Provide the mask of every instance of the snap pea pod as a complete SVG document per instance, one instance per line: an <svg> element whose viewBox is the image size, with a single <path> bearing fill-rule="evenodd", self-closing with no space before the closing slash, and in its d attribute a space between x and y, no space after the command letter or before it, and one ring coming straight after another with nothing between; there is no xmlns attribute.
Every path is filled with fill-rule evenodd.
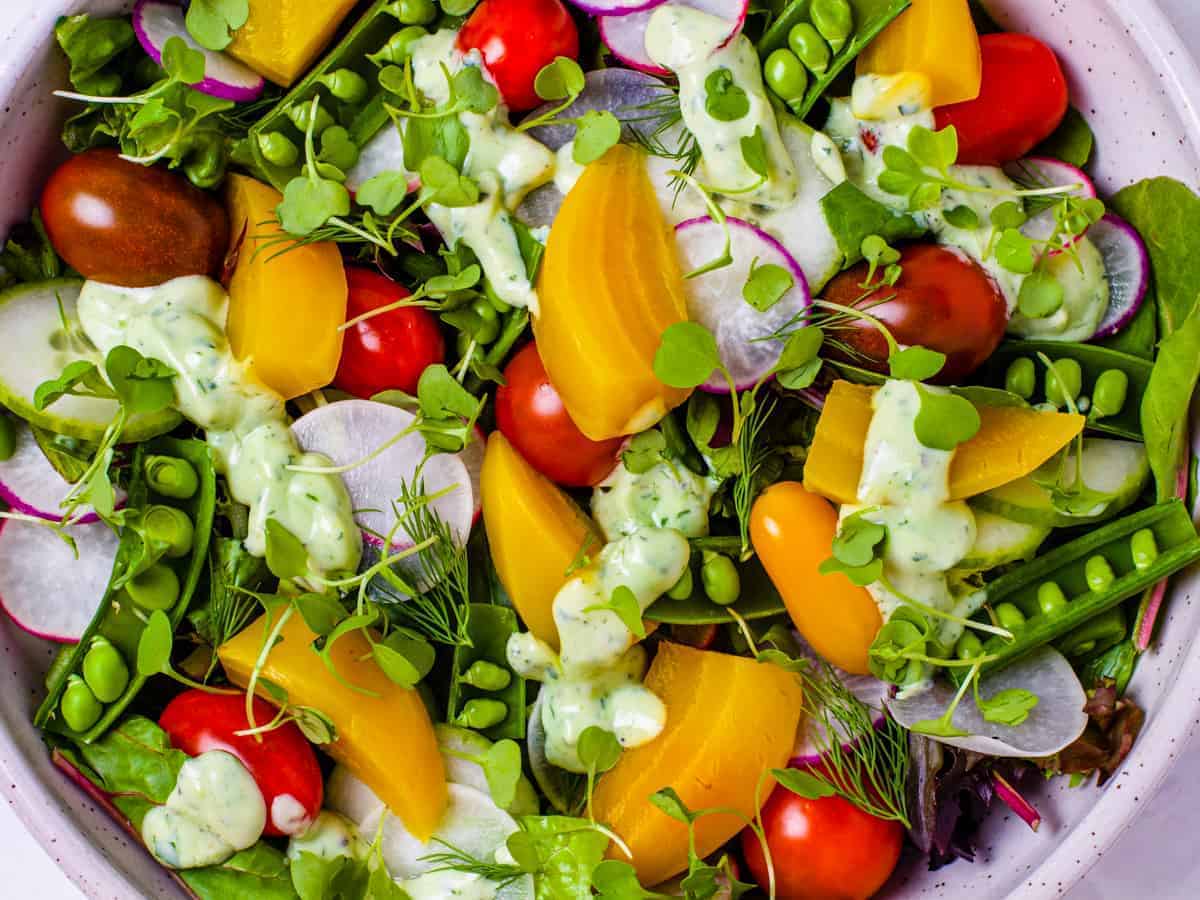
<svg viewBox="0 0 1200 900"><path fill-rule="evenodd" d="M506 648L509 637L519 630L518 618L510 607L475 602L470 607L468 631L472 646L456 646L453 658L447 721L472 727L494 740L523 737L526 730L526 681L510 669L507 661ZM506 681L500 674L509 675Z"/></svg>
<svg viewBox="0 0 1200 900"><path fill-rule="evenodd" d="M754 558L736 565L731 577L724 563L716 564L725 570L719 575L720 583L714 582L712 570L708 575L709 583L706 587L703 566L697 567L687 596L674 596L671 592L657 599L645 612L645 620L666 624L687 625L721 624L734 621L731 609L748 621L767 618L786 611L782 599L758 559ZM693 549L735 555L740 552L740 540L736 538L708 537L691 541ZM713 598L707 592L710 586L718 596ZM724 560L732 565L729 556L719 556ZM714 599L727 601L720 606Z"/></svg>
<svg viewBox="0 0 1200 900"><path fill-rule="evenodd" d="M207 564L207 552L216 506L216 484L210 453L205 443L163 437L138 446L133 457L131 482L128 489L127 514L136 516L154 510L155 516L186 517L193 533L190 546L180 554L182 536L176 532L149 551L136 528L123 529L111 581L89 626L78 644L57 660L47 680L47 695L35 716L35 725L89 744L105 733L139 692L147 680L136 672L137 649L150 608L164 608L174 627L182 620ZM147 462L166 459L187 463L197 474L198 489L184 499L152 491L147 474Z"/></svg>
<svg viewBox="0 0 1200 900"><path fill-rule="evenodd" d="M982 667L984 674L1003 668L1041 646L1066 637L1110 612L1125 600L1200 559L1200 538L1182 501L1175 500L1130 514L1057 548L999 577L987 587L988 601L994 611L1002 607L1020 611L1022 622L1010 613L1014 640L994 636L984 641L983 653L990 658ZM1146 531L1152 533L1158 552L1152 561L1140 568L1135 562L1133 536ZM1095 635L1081 637L1078 644L1099 643L1100 636L1116 632L1111 621L1097 624ZM1045 584L1056 584L1067 601L1047 604ZM1097 578L1097 556L1105 560L1114 578Z"/></svg>
<svg viewBox="0 0 1200 900"><path fill-rule="evenodd" d="M1078 364L1080 372L1079 394L1088 400L1079 408L1082 413L1087 406L1089 429L1129 439L1141 440L1140 406L1153 365L1142 358L1096 345L1048 341L1006 341L997 349L978 376L979 383L1016 390L1031 403L1060 399L1047 396L1047 368L1038 355L1043 354L1053 362L1068 361ZM1097 396L1102 401L1097 409Z"/></svg>

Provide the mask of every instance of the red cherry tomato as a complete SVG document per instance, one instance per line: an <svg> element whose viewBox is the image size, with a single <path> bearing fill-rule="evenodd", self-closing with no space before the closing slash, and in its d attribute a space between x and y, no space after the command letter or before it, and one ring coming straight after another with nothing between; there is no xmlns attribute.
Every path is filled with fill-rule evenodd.
<svg viewBox="0 0 1200 900"><path fill-rule="evenodd" d="M168 704L158 723L169 736L172 746L191 756L222 749L237 758L254 778L266 802L268 817L265 832L268 836L287 836L303 834L320 812L323 800L323 779L313 748L293 722L261 735L261 741L252 736L239 736L234 733L248 728L244 695L213 695L199 690L189 690L176 697ZM266 724L274 718L277 710L263 700L254 698L254 714L257 725Z"/></svg>
<svg viewBox="0 0 1200 900"><path fill-rule="evenodd" d="M418 307L402 307L367 319L346 330L339 367L333 382L336 387L356 396L366 398L385 390L395 389L415 394L419 377L427 367L444 361L445 345L436 318L425 309ZM372 270L348 266L346 271L349 290L346 316L351 319L410 296L410 292L401 285Z"/></svg>
<svg viewBox="0 0 1200 900"><path fill-rule="evenodd" d="M511 110L518 112L534 109L543 103L534 89L534 81L539 71L559 56L577 59L579 52L579 38L575 23L560 0L482 0L458 33L458 46L463 50L478 49L505 102Z"/></svg>
<svg viewBox="0 0 1200 900"><path fill-rule="evenodd" d="M174 173L122 160L114 149L94 149L73 157L53 173L43 189L40 207L50 241L61 256L86 278L128 287L152 286L185 275L215 275L220 271L229 243L229 222L223 207L213 198Z"/></svg>
<svg viewBox="0 0 1200 900"><path fill-rule="evenodd" d="M982 91L976 99L935 109L935 119L938 130L954 124L958 132L959 146L958 162L962 164L999 165L1022 158L1057 128L1068 109L1068 89L1064 74L1055 53L1042 42L1028 35L1009 33L998 33L981 36L982 64Z"/></svg>
<svg viewBox="0 0 1200 900"><path fill-rule="evenodd" d="M762 821L775 872L777 900L866 900L881 888L897 865L905 831L900 824L872 817L837 795L814 800L804 798L782 787L777 787L762 809ZM743 854L753 877L765 891L768 884L768 872L759 840L751 829L742 832Z"/></svg>
<svg viewBox="0 0 1200 900"><path fill-rule="evenodd" d="M930 244L917 244L903 248L900 263L903 272L894 287L882 287L864 296L862 286L868 272L865 263L838 275L825 289L824 299L860 309L883 322L900 345L920 345L946 354L947 362L935 381L953 384L978 368L992 354L1003 337L1008 317L1007 302L994 281L979 265L960 252ZM858 320L832 328L832 334L867 358L852 361L884 373L889 351L884 336L869 322Z"/></svg>
<svg viewBox="0 0 1200 900"><path fill-rule="evenodd" d="M531 342L519 351L509 363L504 373L506 383L498 389L496 397L496 416L499 429L533 467L553 481L564 485L582 487L596 485L612 471L623 441L619 438L595 442L585 436L570 418L542 363L535 344Z"/></svg>

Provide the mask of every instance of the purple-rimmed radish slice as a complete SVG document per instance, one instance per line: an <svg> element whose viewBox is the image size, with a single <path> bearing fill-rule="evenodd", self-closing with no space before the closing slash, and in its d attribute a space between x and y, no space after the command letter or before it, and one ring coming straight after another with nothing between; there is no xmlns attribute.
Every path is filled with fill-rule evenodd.
<svg viewBox="0 0 1200 900"><path fill-rule="evenodd" d="M205 55L205 78L194 86L196 90L212 96L236 102L248 102L257 99L265 88L265 79L250 68L222 53L201 47L188 33L183 9L179 4L160 0L139 0L133 11L132 23L139 42L147 54L160 64L166 43L175 36L183 40L193 49Z"/></svg>
<svg viewBox="0 0 1200 900"><path fill-rule="evenodd" d="M657 64L648 54L645 45L645 33L651 17L658 7L648 10L625 15L599 16L597 22L602 40L612 53L623 62L633 68L653 75L670 75L670 71ZM729 22L729 33L722 45L728 44L739 34L745 22L749 6L749 0L668 0L664 5L688 6Z"/></svg>
<svg viewBox="0 0 1200 900"><path fill-rule="evenodd" d="M871 676L854 675L835 668L834 672L849 692L859 699L870 711L872 723L877 730L886 721L885 701L891 692L891 686ZM794 768L803 768L821 763L823 757L820 748L830 746L831 738L815 715L806 715L789 765ZM853 742L847 740L847 735L839 734L835 737L848 750L853 749ZM813 659L817 658L815 653L809 653ZM808 649L805 644L801 649Z"/></svg>
<svg viewBox="0 0 1200 900"><path fill-rule="evenodd" d="M368 179L387 172L401 172L407 175L409 193L419 190L420 186L419 176L408 172L404 165L403 137L399 129L390 125L378 132L362 149L356 163L347 173L345 184L348 190L355 194Z"/></svg>
<svg viewBox="0 0 1200 900"><path fill-rule="evenodd" d="M1067 195L1083 199L1094 198L1098 196L1095 186L1089 176L1079 168L1050 157L1030 157L1009 164L1003 168L1006 174L1025 189L1036 189L1071 186L1073 190L1053 196L1056 201ZM1021 228L1022 234L1034 240L1047 240L1053 235L1056 228L1054 209L1050 207L1032 216ZM1064 242L1064 247L1076 243L1083 235L1077 235ZM1051 253L1056 254L1063 251L1055 248Z"/></svg>
<svg viewBox="0 0 1200 900"><path fill-rule="evenodd" d="M669 0L569 0L573 5L595 16L624 16L653 9L663 4Z"/></svg>
<svg viewBox="0 0 1200 900"><path fill-rule="evenodd" d="M684 273L694 271L719 258L723 254L728 227L732 263L685 281L689 318L704 325L715 335L721 357L739 390L752 386L774 367L784 347L784 340L770 337L800 317L812 302L807 281L801 267L776 239L741 219L727 217L725 228L708 216L684 221L675 230ZM774 305L761 312L744 300L743 291L754 267L768 264L781 267L792 276L793 285ZM716 393L728 393L729 386L723 375L715 374L701 388Z"/></svg>
<svg viewBox="0 0 1200 900"><path fill-rule="evenodd" d="M426 441L415 431L395 441L396 437L414 424L415 415L403 409L375 401L354 399L332 403L309 412L295 422L291 428L304 451L324 454L336 466L347 466L360 462L394 440L388 447L367 461L341 474L366 541L379 549L396 522L392 505L405 483L416 490L417 470L425 456ZM425 461L419 473L424 494L439 495L429 506L461 542L466 543L473 521L475 505L469 472L457 454L435 454ZM413 545L411 536L401 528L393 536L393 550Z"/></svg>
<svg viewBox="0 0 1200 900"><path fill-rule="evenodd" d="M72 488L52 466L38 446L29 428L19 427L15 451L11 458L0 463L0 498L16 512L51 521L59 521L62 517L61 503ZM83 514L77 521L78 525L99 521L90 507L81 507ZM124 492L117 489L117 505L123 505L125 498Z"/></svg>
<svg viewBox="0 0 1200 900"><path fill-rule="evenodd" d="M71 526L67 530L78 551L78 558L68 544L48 527L20 520L0 520L0 604L19 627L35 636L62 643L77 643L92 620L110 579L119 544L117 535L104 523Z"/></svg>
<svg viewBox="0 0 1200 900"><path fill-rule="evenodd" d="M487 437L481 428L476 426L471 440L458 455L466 469L471 487L473 500L473 509L472 524L477 522L482 512L482 494L481 477Z"/></svg>
<svg viewBox="0 0 1200 900"><path fill-rule="evenodd" d="M1147 249L1141 237L1131 225L1110 212L1092 226L1086 234L1103 258L1109 289L1109 303L1107 311L1092 339L1097 340L1113 335L1126 326L1138 312L1147 293L1150 274L1150 262Z"/></svg>

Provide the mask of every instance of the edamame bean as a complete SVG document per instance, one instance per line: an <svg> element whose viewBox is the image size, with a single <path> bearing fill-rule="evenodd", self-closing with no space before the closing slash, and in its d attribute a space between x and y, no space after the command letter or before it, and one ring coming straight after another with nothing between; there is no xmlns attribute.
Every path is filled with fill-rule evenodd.
<svg viewBox="0 0 1200 900"><path fill-rule="evenodd" d="M726 556L712 551L706 551L701 569L701 580L706 594L712 602L722 606L727 606L735 603L740 595L740 577L733 561Z"/></svg>
<svg viewBox="0 0 1200 900"><path fill-rule="evenodd" d="M829 66L831 54L829 45L812 24L803 22L794 26L790 31L788 37L788 44L791 50L808 69L818 75L825 73Z"/></svg>
<svg viewBox="0 0 1200 900"><path fill-rule="evenodd" d="M7 461L15 454L17 437L16 425L10 416L0 413L0 461Z"/></svg>
<svg viewBox="0 0 1200 900"><path fill-rule="evenodd" d="M104 637L98 635L92 638L91 645L83 660L82 669L84 680L98 700L105 703L115 702L122 695L129 683L130 677L128 666L118 650Z"/></svg>
<svg viewBox="0 0 1200 900"><path fill-rule="evenodd" d="M143 515L143 526L147 537L150 541L165 546L165 556L173 558L182 558L191 551L194 541L194 525L187 514L176 508L163 505L156 505L148 508Z"/></svg>
<svg viewBox="0 0 1200 900"><path fill-rule="evenodd" d="M1015 631L1022 627L1027 621L1024 613L1014 604L1005 602L996 606L994 612L999 625L1011 631Z"/></svg>
<svg viewBox="0 0 1200 900"><path fill-rule="evenodd" d="M475 300L472 305L472 309L480 320L480 325L474 335L477 342L484 345L490 344L498 337L500 329L499 314L484 296Z"/></svg>
<svg viewBox="0 0 1200 900"><path fill-rule="evenodd" d="M492 699L474 698L466 703L455 719L453 724L463 727L479 730L490 728L503 722L508 717L508 705L502 701Z"/></svg>
<svg viewBox="0 0 1200 900"><path fill-rule="evenodd" d="M1054 616L1067 607L1068 601L1060 586L1055 581L1048 581L1039 586L1037 594L1037 601L1041 614L1047 616Z"/></svg>
<svg viewBox="0 0 1200 900"><path fill-rule="evenodd" d="M810 17L816 29L829 43L834 53L840 52L846 44L854 29L853 12L848 0L813 0Z"/></svg>
<svg viewBox="0 0 1200 900"><path fill-rule="evenodd" d="M169 456L153 455L145 457L144 468L146 484L151 490L163 496L181 500L191 499L199 488L199 478L193 466L185 460Z"/></svg>
<svg viewBox="0 0 1200 900"><path fill-rule="evenodd" d="M955 649L955 653L958 659L965 660L975 659L983 653L983 646L979 637L973 631L964 631L958 640Z"/></svg>
<svg viewBox="0 0 1200 900"><path fill-rule="evenodd" d="M368 59L375 64L381 66L387 64L402 64L410 57L412 44L427 35L426 29L413 25L404 28L390 37L386 43L375 53L366 55Z"/></svg>
<svg viewBox="0 0 1200 900"><path fill-rule="evenodd" d="M317 79L321 84L325 85L333 97L346 103L353 104L361 103L367 96L369 87L365 79L359 74L348 68L341 68L322 75Z"/></svg>
<svg viewBox="0 0 1200 900"><path fill-rule="evenodd" d="M1160 555L1154 533L1150 528L1145 528L1133 533L1131 540L1131 555L1136 570L1142 571L1150 567Z"/></svg>
<svg viewBox="0 0 1200 900"><path fill-rule="evenodd" d="M476 660L460 677L460 681L477 689L491 692L503 690L508 687L512 680L512 674L508 669L486 660Z"/></svg>
<svg viewBox="0 0 1200 900"><path fill-rule="evenodd" d="M331 114L317 104L314 120L314 105L310 100L291 105L285 113L299 131L307 133L310 121L315 123L313 127L313 134L319 136L328 128L336 124Z"/></svg>
<svg viewBox="0 0 1200 900"><path fill-rule="evenodd" d="M1101 555L1096 555L1087 559L1085 563L1085 579L1091 591L1097 593L1107 590L1115 580L1115 575L1107 559Z"/></svg>
<svg viewBox="0 0 1200 900"><path fill-rule="evenodd" d="M396 17L402 24L411 25L415 24L419 25L431 23L437 15L437 7L432 0L396 0L387 7L387 11Z"/></svg>
<svg viewBox="0 0 1200 900"><path fill-rule="evenodd" d="M69 728L77 732L83 732L92 727L99 719L103 711L103 707L83 679L77 675L70 675L60 704L60 708L64 721Z"/></svg>
<svg viewBox="0 0 1200 900"><path fill-rule="evenodd" d="M1123 371L1118 369L1108 369L1101 373L1094 384L1092 394L1092 414L1094 418L1100 418L1118 415L1124 407L1127 399L1129 382L1127 374Z"/></svg>
<svg viewBox="0 0 1200 900"><path fill-rule="evenodd" d="M1082 386L1082 370L1079 362L1069 358L1062 358L1052 362L1047 371L1045 382L1045 391L1047 400L1058 408L1068 407L1080 394Z"/></svg>
<svg viewBox="0 0 1200 900"><path fill-rule="evenodd" d="M257 140L259 149L264 159L270 164L287 169L299 161L299 149L296 144L283 134L276 132L258 135Z"/></svg>
<svg viewBox="0 0 1200 900"><path fill-rule="evenodd" d="M808 73L799 59L790 49L778 48L769 55L764 65L764 77L768 87L786 103L793 106L803 101L808 82Z"/></svg>
<svg viewBox="0 0 1200 900"><path fill-rule="evenodd" d="M124 588L136 605L151 611L160 610L165 611L171 609L180 597L180 583L177 575L171 567L162 563L155 563L143 572L130 579Z"/></svg>
<svg viewBox="0 0 1200 900"><path fill-rule="evenodd" d="M692 594L694 590L694 579L691 566L689 565L672 588L668 590L667 595L670 599L683 600L689 598Z"/></svg>
<svg viewBox="0 0 1200 900"><path fill-rule="evenodd" d="M1031 399L1036 391L1036 373L1033 361L1026 357L1019 357L1010 364L1006 372L1005 383L1006 390L1017 395L1026 400Z"/></svg>

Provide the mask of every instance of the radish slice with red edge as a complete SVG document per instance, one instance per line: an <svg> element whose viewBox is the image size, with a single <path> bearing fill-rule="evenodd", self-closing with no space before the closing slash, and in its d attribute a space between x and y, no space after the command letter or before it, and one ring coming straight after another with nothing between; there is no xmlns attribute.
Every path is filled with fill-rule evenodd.
<svg viewBox="0 0 1200 900"><path fill-rule="evenodd" d="M13 457L0 463L0 498L16 512L51 521L59 521L62 517L61 503L72 488L52 466L38 446L30 430L23 426L18 429L16 447ZM83 507L76 524L86 524L96 522L98 518L90 507ZM116 496L118 507L124 504L126 494L117 487Z"/></svg>
<svg viewBox="0 0 1200 900"><path fill-rule="evenodd" d="M303 450L327 455L334 466L350 465L366 458L415 423L415 415L403 409L375 401L354 399L335 402L309 412L295 422L291 428ZM382 548L384 539L396 522L393 507L404 483L416 490L417 470L425 456L426 441L416 432L405 436L372 459L341 474L366 541L377 548ZM465 544L472 525L475 505L469 472L458 455L440 453L426 460L420 472L424 494L441 494L429 507L446 524L459 542ZM401 527L393 537L393 551L413 545L412 537Z"/></svg>
<svg viewBox="0 0 1200 900"><path fill-rule="evenodd" d="M362 149L355 165L347 172L345 185L351 193L356 193L367 180L385 172L401 172L407 175L409 193L416 192L420 187L420 177L406 171L404 164L403 137L399 129L389 125L377 133Z"/></svg>
<svg viewBox="0 0 1200 900"><path fill-rule="evenodd" d="M689 318L705 326L715 335L722 361L732 376L738 390L749 388L768 373L778 360L785 342L770 337L804 314L812 302L807 281L801 267L775 238L741 219L727 217L733 263L685 281ZM686 220L675 228L684 273L696 270L718 258L724 252L726 229L709 216ZM793 277L793 285L774 305L761 312L743 298L743 289L751 275L752 266L763 266L769 264L782 267ZM729 385L723 375L715 373L701 388L714 393L729 393Z"/></svg>
<svg viewBox="0 0 1200 900"><path fill-rule="evenodd" d="M671 71L659 65L648 55L645 45L645 33L651 17L658 7L652 9L625 15L598 16L597 23L602 41L617 58L634 69L654 75L670 75ZM729 23L729 33L722 46L728 45L742 30L749 8L749 0L669 0L664 5L686 6L720 18Z"/></svg>
<svg viewBox="0 0 1200 900"><path fill-rule="evenodd" d="M201 82L193 86L195 90L219 98L241 103L256 100L265 90L265 79L248 67L224 54L201 47L187 31L183 9L179 4L160 0L139 0L133 11L132 24L139 42L147 54L161 65L163 49L172 37L182 38L191 48L205 54L205 77Z"/></svg>
<svg viewBox="0 0 1200 900"><path fill-rule="evenodd" d="M1087 235L1103 258L1109 289L1109 307L1091 340L1097 340L1111 336L1126 326L1138 312L1147 293L1150 275L1150 261L1146 245L1135 229L1121 218L1109 213L1090 227Z"/></svg>
<svg viewBox="0 0 1200 900"><path fill-rule="evenodd" d="M473 506L472 526L478 521L482 511L482 497L481 476L487 438L482 429L475 426L471 440L464 448L459 456L465 467L467 472L472 492Z"/></svg>
<svg viewBox="0 0 1200 900"><path fill-rule="evenodd" d="M104 523L71 526L66 529L78 550L78 558L68 544L48 527L18 520L0 520L0 604L19 627L35 636L61 643L77 643L86 631L103 597L111 576L119 544L118 536Z"/></svg>
<svg viewBox="0 0 1200 900"><path fill-rule="evenodd" d="M831 667L834 674L848 691L862 702L870 712L873 728L880 729L886 720L885 701L892 692L892 686L869 675L853 675L835 667ZM789 767L803 768L819 764L823 758L819 748L830 744L829 735L815 715L807 714L804 719ZM801 653L813 660L819 659L816 653L800 639ZM854 741L848 741L845 734L839 733L838 738L847 751L854 750ZM833 723L837 729L836 719Z"/></svg>
<svg viewBox="0 0 1200 900"><path fill-rule="evenodd" d="M1074 190L1053 197L1056 202L1066 195L1082 199L1096 198L1098 194L1095 185L1087 174L1080 169L1059 160L1047 157L1030 157L1009 164L1003 168L1005 172L1013 181L1028 189L1075 186ZM1022 233L1031 239L1045 241L1053 235L1056 228L1055 210L1051 207L1031 216L1021 229ZM1063 241L1064 248L1078 242L1083 235L1078 235ZM1053 256L1064 251L1057 248L1050 251Z"/></svg>
<svg viewBox="0 0 1200 900"><path fill-rule="evenodd" d="M569 0L573 5L595 16L624 16L648 10L652 10L669 0Z"/></svg>

